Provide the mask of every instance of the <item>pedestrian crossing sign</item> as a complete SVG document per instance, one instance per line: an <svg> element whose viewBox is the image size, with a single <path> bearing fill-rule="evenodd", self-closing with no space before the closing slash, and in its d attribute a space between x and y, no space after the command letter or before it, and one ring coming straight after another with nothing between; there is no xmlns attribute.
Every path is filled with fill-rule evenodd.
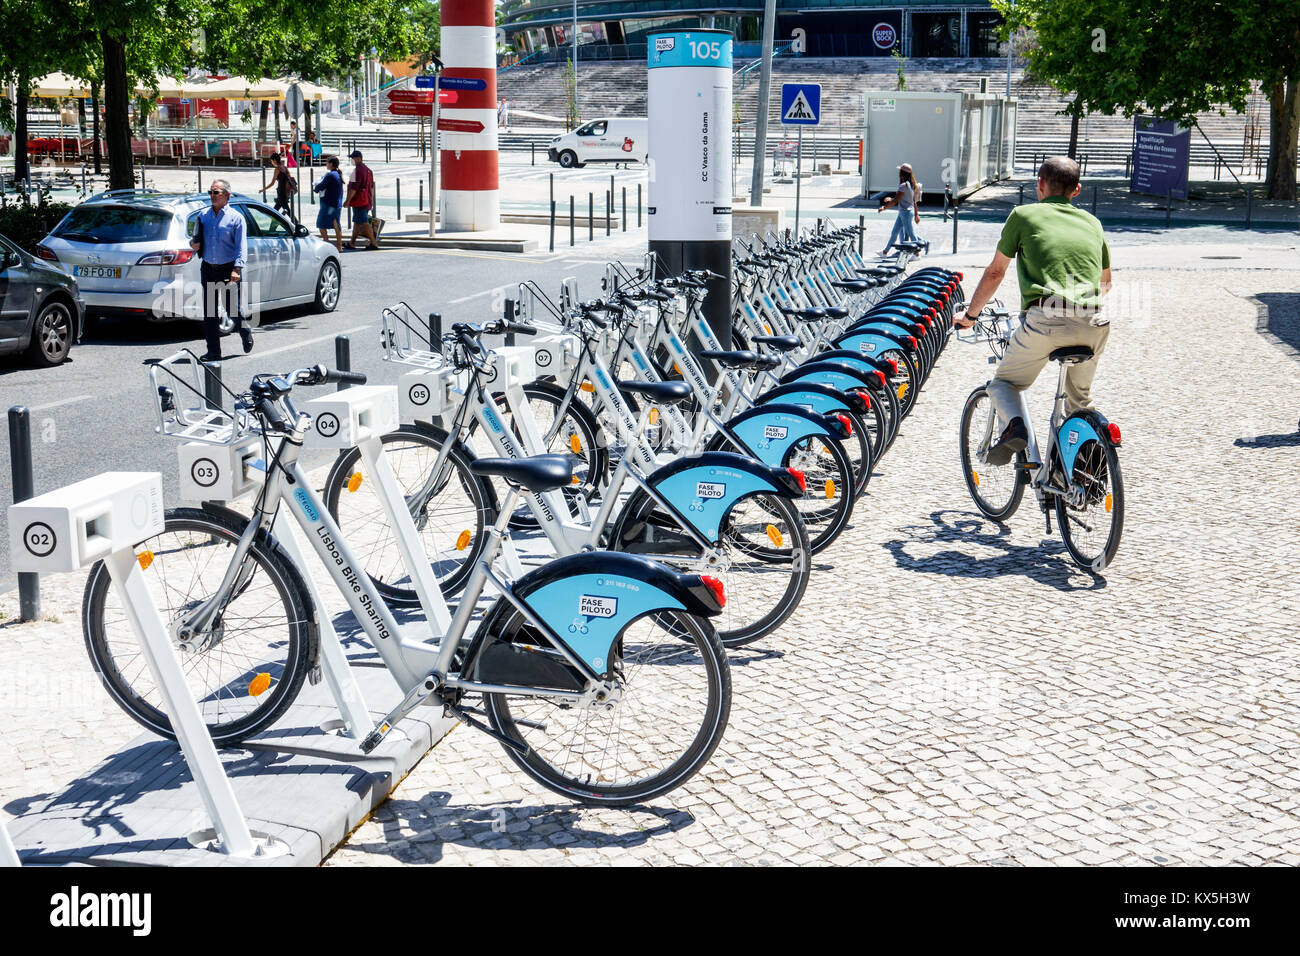
<svg viewBox="0 0 1300 956"><path fill-rule="evenodd" d="M781 122L785 125L818 125L820 118L821 85L812 83L786 83L782 85L781 106Z"/></svg>

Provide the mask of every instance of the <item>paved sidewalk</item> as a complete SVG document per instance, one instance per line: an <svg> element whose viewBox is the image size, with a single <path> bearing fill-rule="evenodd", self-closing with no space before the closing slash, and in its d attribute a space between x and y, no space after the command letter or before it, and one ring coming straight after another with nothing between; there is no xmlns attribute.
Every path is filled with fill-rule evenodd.
<svg viewBox="0 0 1300 956"><path fill-rule="evenodd" d="M1124 249L1155 314L1117 319L1096 389L1102 409L1123 428L1128 515L1120 556L1102 577L1074 568L1055 533L1048 538L1031 503L1005 527L982 519L969 503L956 461L957 416L964 396L989 374L979 348L951 345L847 532L819 564L802 607L776 637L733 656L735 698L728 734L710 765L683 789L638 811L587 810L554 797L522 777L494 742L463 727L427 757L328 865L460 862L474 865L644 863L1300 864L1300 674L1295 667L1299 503L1287 486L1300 467L1300 363L1258 330L1261 302L1295 303L1295 250L1249 250L1256 270L1236 270L1199 258L1205 248ZM973 286L984 254L951 261ZM1045 417L1053 386L1045 381L1031 398Z"/></svg>

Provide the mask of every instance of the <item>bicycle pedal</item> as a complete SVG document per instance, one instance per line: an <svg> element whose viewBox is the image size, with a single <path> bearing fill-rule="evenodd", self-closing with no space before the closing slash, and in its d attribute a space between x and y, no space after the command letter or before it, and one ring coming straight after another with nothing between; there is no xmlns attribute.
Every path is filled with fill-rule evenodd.
<svg viewBox="0 0 1300 956"><path fill-rule="evenodd" d="M1029 472L1032 472L1040 468L1040 463L1034 462L1017 462L1015 468Z"/></svg>

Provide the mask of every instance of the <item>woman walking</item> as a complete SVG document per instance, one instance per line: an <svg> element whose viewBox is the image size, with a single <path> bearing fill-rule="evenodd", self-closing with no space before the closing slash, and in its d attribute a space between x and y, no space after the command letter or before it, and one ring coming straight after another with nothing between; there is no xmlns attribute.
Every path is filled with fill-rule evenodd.
<svg viewBox="0 0 1300 956"><path fill-rule="evenodd" d="M337 157L331 156L326 159L327 171L313 188L321 195L316 222L322 240L329 241L327 230L332 227L335 233L334 243L337 250L342 251L342 245L340 215L342 202L343 186Z"/></svg>
<svg viewBox="0 0 1300 956"><path fill-rule="evenodd" d="M919 203L921 196L921 188L915 179L911 165L904 162L899 168L899 187L894 196L886 197L878 209L878 213L893 206L898 206L898 213L888 241L880 255L888 254L889 250L900 238L912 242L919 241L914 225L919 223Z"/></svg>
<svg viewBox="0 0 1300 956"><path fill-rule="evenodd" d="M273 170L271 181L264 184L261 191L264 197L268 189L273 187L276 189L274 207L277 211L283 211L295 225L297 221L293 211L291 200L292 191L296 188L296 183L285 167L280 153L275 153L270 156Z"/></svg>

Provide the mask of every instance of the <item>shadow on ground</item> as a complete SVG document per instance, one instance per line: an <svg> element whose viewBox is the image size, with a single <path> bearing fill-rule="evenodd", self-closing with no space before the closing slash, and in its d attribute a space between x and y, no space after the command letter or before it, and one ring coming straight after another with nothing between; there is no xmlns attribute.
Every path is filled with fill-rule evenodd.
<svg viewBox="0 0 1300 956"><path fill-rule="evenodd" d="M911 525L901 529L904 536L883 543L903 570L961 578L994 578L1012 575L1021 576L1065 592L1105 589L1107 579L1096 573L1079 567L1070 558L1059 540L1051 539L1034 548L1011 544L1009 527L972 512L939 510L930 514L931 525ZM931 550L942 545L957 545L959 549ZM923 553L913 553L913 547Z"/></svg>
<svg viewBox="0 0 1300 956"><path fill-rule="evenodd" d="M1293 357L1300 359L1300 292L1268 292L1255 294L1254 298L1259 305L1257 324L1257 331L1264 335L1275 339L1291 351Z"/></svg>
<svg viewBox="0 0 1300 956"><path fill-rule="evenodd" d="M612 847L623 849L643 845L655 838L675 832L695 823L691 813L670 808L632 807L620 810L593 811L606 821L616 814L622 819L607 831L583 828L584 814L593 813L571 803L519 806L508 803L450 806L451 794L434 790L418 800L389 799L371 818L383 827L383 843L366 842L358 832L348 843L349 849L391 857L405 864L441 862L446 844L457 844L476 849L518 850L569 849Z"/></svg>

